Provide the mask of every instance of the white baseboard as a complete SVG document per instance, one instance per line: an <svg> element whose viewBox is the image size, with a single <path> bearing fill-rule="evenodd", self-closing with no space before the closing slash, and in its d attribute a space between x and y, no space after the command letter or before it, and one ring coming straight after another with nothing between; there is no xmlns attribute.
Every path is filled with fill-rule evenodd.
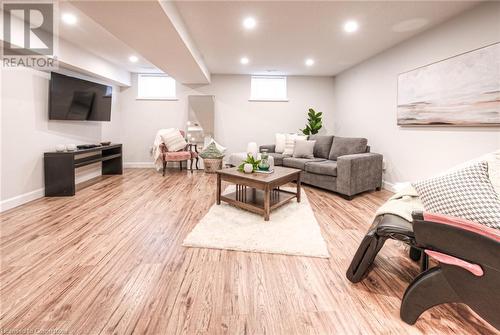
<svg viewBox="0 0 500 335"><path fill-rule="evenodd" d="M396 187L395 189L395 184L387 181L383 181L382 185L383 188L392 192L397 192Z"/></svg>
<svg viewBox="0 0 500 335"><path fill-rule="evenodd" d="M0 212L2 212L16 207L32 201L43 197L44 195L44 188L41 188L36 190L19 195L8 199L2 200L0 203Z"/></svg>
<svg viewBox="0 0 500 335"><path fill-rule="evenodd" d="M36 190L32 191L0 201L0 212L6 211L8 210L22 205L40 198L44 197L45 193L45 188L41 188ZM75 183L78 184L94 178L101 175L100 169L99 171L90 171L83 174L77 174L75 178Z"/></svg>
<svg viewBox="0 0 500 335"><path fill-rule="evenodd" d="M124 168L155 168L155 164L152 162L124 162L123 164Z"/></svg>
<svg viewBox="0 0 500 335"><path fill-rule="evenodd" d="M124 168L151 168L155 169L156 167L154 163L150 162L126 162L122 164ZM203 168L201 161L200 161L199 165L199 169L202 170ZM186 166L186 170L189 165L188 163L188 165L184 165L182 166ZM193 169L195 168L194 166Z"/></svg>

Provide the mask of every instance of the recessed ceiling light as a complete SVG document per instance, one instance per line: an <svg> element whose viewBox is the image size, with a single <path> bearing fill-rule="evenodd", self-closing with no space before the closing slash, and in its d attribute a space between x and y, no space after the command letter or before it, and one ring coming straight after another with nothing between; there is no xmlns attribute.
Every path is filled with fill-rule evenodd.
<svg viewBox="0 0 500 335"><path fill-rule="evenodd" d="M70 13L63 13L62 18L63 22L67 24L72 25L76 24L77 22L78 21L76 16Z"/></svg>
<svg viewBox="0 0 500 335"><path fill-rule="evenodd" d="M359 26L358 22L357 22L353 20L349 20L344 24L344 28L343 26L345 32L350 33L356 32L358 30Z"/></svg>
<svg viewBox="0 0 500 335"><path fill-rule="evenodd" d="M311 66L314 65L314 60L309 58L310 59L306 59L305 63L307 66Z"/></svg>
<svg viewBox="0 0 500 335"><path fill-rule="evenodd" d="M240 59L240 63L243 64L247 64L249 63L249 59L247 57L243 57Z"/></svg>
<svg viewBox="0 0 500 335"><path fill-rule="evenodd" d="M129 57L129 61L133 63L136 63L138 61L138 57L134 55L133 55Z"/></svg>
<svg viewBox="0 0 500 335"><path fill-rule="evenodd" d="M255 19L252 17L248 17L243 20L243 25L246 29L250 30L255 28L257 23Z"/></svg>

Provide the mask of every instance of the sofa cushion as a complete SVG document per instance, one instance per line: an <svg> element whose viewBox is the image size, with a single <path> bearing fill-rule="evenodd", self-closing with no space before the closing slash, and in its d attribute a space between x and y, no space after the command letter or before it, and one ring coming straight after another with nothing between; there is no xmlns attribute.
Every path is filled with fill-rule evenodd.
<svg viewBox="0 0 500 335"><path fill-rule="evenodd" d="M333 139L332 146L329 155L329 160L337 160L337 158L341 156L354 154L365 153L367 148L367 138L352 138L335 136Z"/></svg>
<svg viewBox="0 0 500 335"><path fill-rule="evenodd" d="M189 151L178 151L176 152L167 152L163 153L164 157L164 161L183 161L191 159L191 155Z"/></svg>
<svg viewBox="0 0 500 335"><path fill-rule="evenodd" d="M305 165L305 171L316 174L326 175L333 176L337 176L337 163L336 161L326 160L327 161L317 162L310 162Z"/></svg>
<svg viewBox="0 0 500 335"><path fill-rule="evenodd" d="M296 158L287 157L283 158L283 166L305 170L305 167L306 163L311 162L315 162L324 161L324 159L316 158L308 159L310 158Z"/></svg>
<svg viewBox="0 0 500 335"><path fill-rule="evenodd" d="M293 157L298 158L314 158L314 153L313 155L314 149L315 141L303 140L296 140L294 149L293 153Z"/></svg>
<svg viewBox="0 0 500 335"><path fill-rule="evenodd" d="M310 137L309 135L309 140L315 140L316 142L314 148L314 157L328 159L329 155L332 145L332 143L334 136L324 135L311 135Z"/></svg>
<svg viewBox="0 0 500 335"><path fill-rule="evenodd" d="M279 153L269 153L269 156L273 157L274 161L274 165L277 166L282 166L283 164L283 158L284 158L283 154Z"/></svg>

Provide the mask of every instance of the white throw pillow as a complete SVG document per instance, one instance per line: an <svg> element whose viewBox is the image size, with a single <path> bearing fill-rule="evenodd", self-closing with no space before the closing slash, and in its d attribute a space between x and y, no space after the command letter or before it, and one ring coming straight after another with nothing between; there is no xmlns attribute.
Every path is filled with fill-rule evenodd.
<svg viewBox="0 0 500 335"><path fill-rule="evenodd" d="M292 156L294 151L295 143L296 140L307 140L307 136L303 135L293 134L286 134L286 138L285 147L283 154L285 156Z"/></svg>
<svg viewBox="0 0 500 335"><path fill-rule="evenodd" d="M275 136L275 152L278 153L283 153L285 149L286 138L286 134L278 133Z"/></svg>
<svg viewBox="0 0 500 335"><path fill-rule="evenodd" d="M314 146L316 142L317 141L311 140L312 141L306 140L295 140L295 145L293 155L294 158L307 158L311 159L314 158Z"/></svg>
<svg viewBox="0 0 500 335"><path fill-rule="evenodd" d="M163 142L166 146L168 151L171 152L175 152L183 149L186 147L187 143L181 134L181 133L178 129L174 129L172 131L168 132L167 132L161 135Z"/></svg>

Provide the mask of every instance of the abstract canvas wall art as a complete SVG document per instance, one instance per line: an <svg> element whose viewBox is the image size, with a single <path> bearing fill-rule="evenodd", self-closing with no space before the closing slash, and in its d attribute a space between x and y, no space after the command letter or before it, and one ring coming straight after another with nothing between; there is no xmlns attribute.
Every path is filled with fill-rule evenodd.
<svg viewBox="0 0 500 335"><path fill-rule="evenodd" d="M500 43L497 43L421 67L411 71L400 74L398 78L397 118L398 125L441 125L464 126L500 126Z"/></svg>

